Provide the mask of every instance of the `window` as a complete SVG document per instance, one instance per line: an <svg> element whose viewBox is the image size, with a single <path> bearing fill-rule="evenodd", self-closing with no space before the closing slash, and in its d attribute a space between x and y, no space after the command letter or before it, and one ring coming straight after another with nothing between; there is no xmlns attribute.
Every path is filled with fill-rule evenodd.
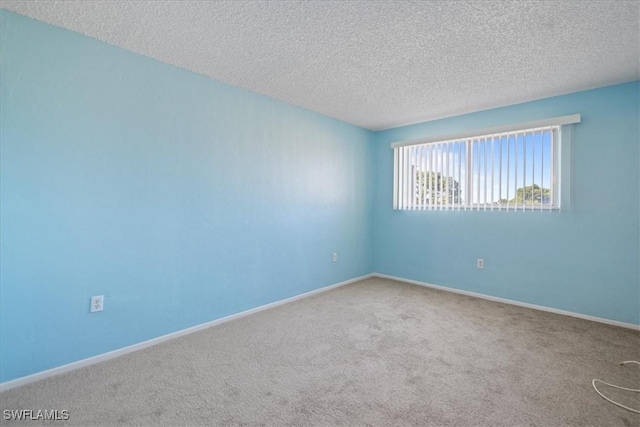
<svg viewBox="0 0 640 427"><path fill-rule="evenodd" d="M561 182L563 175L567 175L568 165L561 166L561 159L568 157L570 125L580 121L580 115L574 115L475 132L425 140L394 143L394 183L393 208L400 210L433 210L550 211L559 209L563 199Z"/></svg>

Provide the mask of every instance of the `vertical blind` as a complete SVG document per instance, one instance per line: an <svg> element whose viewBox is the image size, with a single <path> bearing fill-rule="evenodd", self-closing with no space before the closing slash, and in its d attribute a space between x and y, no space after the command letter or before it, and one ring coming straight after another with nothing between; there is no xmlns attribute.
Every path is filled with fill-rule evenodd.
<svg viewBox="0 0 640 427"><path fill-rule="evenodd" d="M548 125L539 127L417 144L394 146L394 162L393 205L396 210L504 210L509 211L528 210L549 211L557 208L559 167L558 156L559 125Z"/></svg>

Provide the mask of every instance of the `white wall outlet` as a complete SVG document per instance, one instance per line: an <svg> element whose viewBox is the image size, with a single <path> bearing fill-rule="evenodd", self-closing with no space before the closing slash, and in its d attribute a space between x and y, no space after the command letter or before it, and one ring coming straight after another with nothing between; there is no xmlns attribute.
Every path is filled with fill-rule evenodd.
<svg viewBox="0 0 640 427"><path fill-rule="evenodd" d="M338 253L336 252L334 252L332 256L332 260L333 262L337 262L338 260Z"/></svg>
<svg viewBox="0 0 640 427"><path fill-rule="evenodd" d="M482 259L477 259L477 268L479 269L483 269L484 267L484 260Z"/></svg>
<svg viewBox="0 0 640 427"><path fill-rule="evenodd" d="M91 306L90 311L91 313L96 312L103 311L104 298L103 294L98 296L92 296L91 299Z"/></svg>

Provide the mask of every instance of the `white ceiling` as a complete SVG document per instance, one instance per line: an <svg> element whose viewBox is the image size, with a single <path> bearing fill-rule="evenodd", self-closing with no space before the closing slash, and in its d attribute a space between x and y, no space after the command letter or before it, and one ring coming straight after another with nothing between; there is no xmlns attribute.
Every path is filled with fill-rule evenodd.
<svg viewBox="0 0 640 427"><path fill-rule="evenodd" d="M173 1L1 1L2 8L63 27L188 70L370 129L377 130L640 79L640 1L409 1L403 2L345 1L255 1L251 2Z"/></svg>

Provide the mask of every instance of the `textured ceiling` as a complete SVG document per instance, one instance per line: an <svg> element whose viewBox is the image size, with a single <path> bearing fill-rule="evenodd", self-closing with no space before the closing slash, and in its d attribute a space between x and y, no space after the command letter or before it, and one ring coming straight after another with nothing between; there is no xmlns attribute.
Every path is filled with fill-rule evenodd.
<svg viewBox="0 0 640 427"><path fill-rule="evenodd" d="M344 2L326 1L288 2L133 1L1 1L2 8L69 29L173 65L374 130L445 117L613 84L640 78L640 1L496 1Z"/></svg>

